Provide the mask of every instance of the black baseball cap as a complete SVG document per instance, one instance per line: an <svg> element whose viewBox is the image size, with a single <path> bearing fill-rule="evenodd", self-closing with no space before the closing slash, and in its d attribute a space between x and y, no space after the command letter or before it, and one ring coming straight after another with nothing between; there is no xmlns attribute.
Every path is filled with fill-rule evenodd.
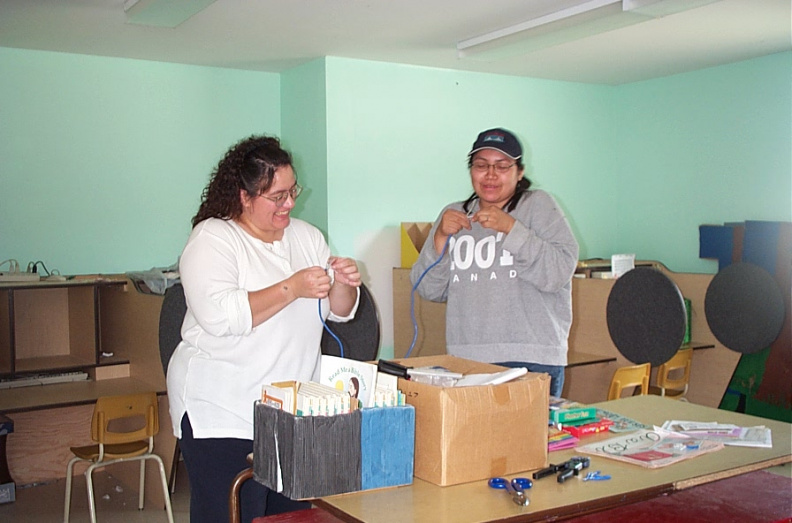
<svg viewBox="0 0 792 523"><path fill-rule="evenodd" d="M485 149L493 149L501 152L514 160L521 158L522 154L522 148L517 138L511 132L501 128L494 128L480 133L474 143L468 157L479 151Z"/></svg>

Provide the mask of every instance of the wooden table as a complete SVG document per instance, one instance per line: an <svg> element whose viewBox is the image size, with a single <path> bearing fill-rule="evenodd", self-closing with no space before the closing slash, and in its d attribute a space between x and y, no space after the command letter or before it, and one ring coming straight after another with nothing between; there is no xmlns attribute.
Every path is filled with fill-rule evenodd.
<svg viewBox="0 0 792 523"><path fill-rule="evenodd" d="M583 482L575 478L559 485L552 476L536 481L529 493L530 505L526 507L516 506L505 493L488 488L485 480L443 488L419 479L409 486L346 494L316 500L315 504L345 521L386 523L433 522L467 523L497 521L539 521L549 518L564 518L598 511L652 498L656 496L785 463L792 462L792 425L785 423L668 399L657 396L636 396L593 405L647 424L660 424L669 419L684 420L715 421L743 426L765 425L772 429L773 449L731 447L662 468L651 470L609 459L593 457L590 468L612 476L612 480ZM551 462L560 463L575 455L574 450L553 452L549 456ZM612 434L606 433L585 438L584 443L611 438ZM521 475L530 476L530 470Z"/></svg>

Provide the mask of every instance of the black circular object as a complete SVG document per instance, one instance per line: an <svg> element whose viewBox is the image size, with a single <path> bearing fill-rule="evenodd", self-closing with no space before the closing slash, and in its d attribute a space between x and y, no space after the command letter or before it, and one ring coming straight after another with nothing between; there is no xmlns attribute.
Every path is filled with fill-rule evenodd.
<svg viewBox="0 0 792 523"><path fill-rule="evenodd" d="M780 287L769 273L760 266L745 262L730 265L718 272L708 287L705 298L705 315L711 331L720 342L729 349L745 354L755 353L769 347L780 333L785 317L784 299Z"/></svg>
<svg viewBox="0 0 792 523"><path fill-rule="evenodd" d="M665 363L679 350L684 338L687 321L683 297L675 283L662 273L652 268L640 267L631 270L619 277L609 294L606 313L608 329L612 340L621 354L631 362L637 364L649 363L654 366Z"/></svg>

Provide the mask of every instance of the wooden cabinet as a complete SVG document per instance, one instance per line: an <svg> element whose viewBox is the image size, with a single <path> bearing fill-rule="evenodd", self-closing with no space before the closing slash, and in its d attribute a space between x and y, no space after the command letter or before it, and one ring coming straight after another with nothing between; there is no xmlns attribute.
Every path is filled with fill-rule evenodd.
<svg viewBox="0 0 792 523"><path fill-rule="evenodd" d="M80 371L88 374L87 380L0 389L0 411L14 420L14 432L8 436L8 462L12 475L18 486L63 478L70 455L69 447L90 444L90 423L93 405L98 397L154 391L160 395L160 431L155 440L156 451L170 468L175 439L170 428L165 382L158 347L158 321L163 297L139 292L124 275L81 276L65 282L0 282L0 379L20 378L30 374L47 374ZM148 478L146 498L154 500L163 498L156 478ZM137 466L121 472L130 485L136 484ZM158 474L156 467L147 467L147 474Z"/></svg>
<svg viewBox="0 0 792 523"><path fill-rule="evenodd" d="M100 280L66 281L64 282L8 283L0 285L0 378L12 378L27 374L92 370L104 364L112 365L122 362L115 356L113 340L103 335L103 319L110 314L105 304L112 302L111 294L116 293L127 284L126 280Z"/></svg>

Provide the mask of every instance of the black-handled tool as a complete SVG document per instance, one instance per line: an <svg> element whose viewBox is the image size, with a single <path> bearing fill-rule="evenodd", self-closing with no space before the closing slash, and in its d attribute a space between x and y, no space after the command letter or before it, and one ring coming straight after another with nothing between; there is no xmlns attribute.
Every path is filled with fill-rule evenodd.
<svg viewBox="0 0 792 523"><path fill-rule="evenodd" d="M378 360L378 371L388 374L397 376L409 380L410 378L407 372L408 368L395 362L386 360Z"/></svg>

